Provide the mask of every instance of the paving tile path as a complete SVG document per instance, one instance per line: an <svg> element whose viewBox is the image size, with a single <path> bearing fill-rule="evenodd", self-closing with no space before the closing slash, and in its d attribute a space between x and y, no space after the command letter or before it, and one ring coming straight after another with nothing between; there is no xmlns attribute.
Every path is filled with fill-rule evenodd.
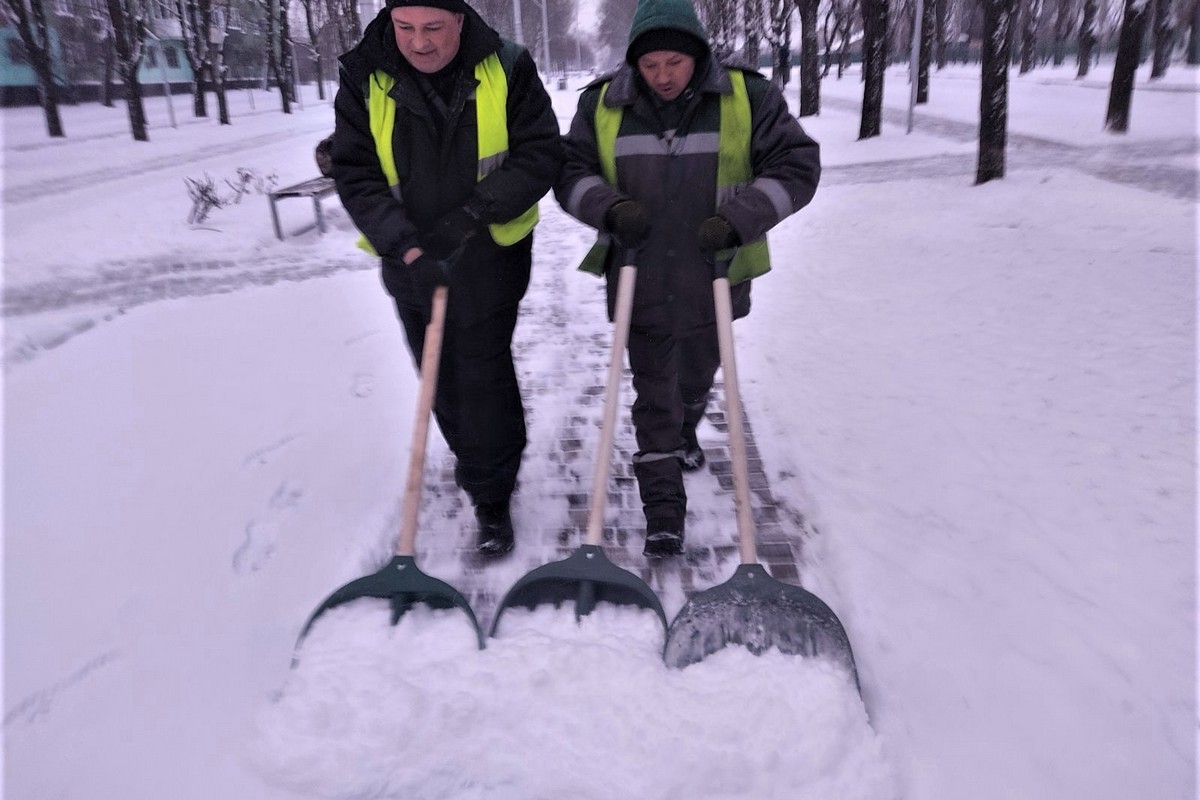
<svg viewBox="0 0 1200 800"><path fill-rule="evenodd" d="M527 408L529 439L513 509L518 547L504 562L483 562L473 553L474 523L473 511L453 482L453 460L444 446L433 448L426 480L423 527L457 530L458 565L435 565L466 595L486 628L502 596L517 578L539 565L568 557L583 541L589 512L591 486L596 468L612 330L605 316L602 282L573 270L586 240L578 228L554 209L542 215L533 280L514 341L514 350ZM629 411L634 396L627 367L623 372L602 542L611 561L642 577L659 595L670 618L691 594L728 580L739 561L731 464L726 440L725 399L720 372L700 436L708 461L703 469L685 477L689 498L686 554L681 558L653 562L642 556L644 519L630 460L636 446ZM802 515L774 495L755 442L753 420L745 419L752 500L759 560L779 579L796 584L803 538L812 534ZM446 547L444 542L428 545L430 559Z"/></svg>

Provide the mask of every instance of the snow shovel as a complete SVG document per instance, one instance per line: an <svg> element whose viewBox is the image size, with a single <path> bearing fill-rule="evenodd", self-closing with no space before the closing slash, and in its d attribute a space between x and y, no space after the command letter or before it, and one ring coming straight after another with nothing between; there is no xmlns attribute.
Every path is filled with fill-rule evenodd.
<svg viewBox="0 0 1200 800"><path fill-rule="evenodd" d="M631 264L620 268L617 293L612 350L608 372L598 457L593 481L584 543L568 558L538 567L517 581L507 593L497 608L489 633L495 637L503 611L509 607L535 608L544 604L559 604L574 599L577 620L587 615L601 602L638 607L653 610L666 628L666 617L658 597L646 583L634 574L612 563L604 554L601 543L610 467L612 455L620 376L631 320L633 295L637 269Z"/></svg>
<svg viewBox="0 0 1200 800"><path fill-rule="evenodd" d="M378 572L352 581L337 590L322 603L307 621L297 641L297 649L319 616L330 609L363 598L377 598L389 601L391 609L391 624L395 625L406 611L419 603L437 609L461 608L476 631L480 650L485 647L483 632L469 603L461 593L446 583L423 573L415 563L415 543L423 481L423 473L431 410L436 388L448 292L446 286L439 286L434 290L431 319L427 327L421 363L419 393L396 555Z"/></svg>
<svg viewBox="0 0 1200 800"><path fill-rule="evenodd" d="M684 668L731 644L740 644L757 656L773 647L786 654L827 658L847 668L857 687L858 678L848 637L839 619L822 600L802 588L784 583L770 576L757 559L756 538L751 505L746 443L734 351L728 261L718 262L713 286L721 364L724 377L739 547L741 563L727 582L691 596L669 627L664 648L664 662L671 668Z"/></svg>

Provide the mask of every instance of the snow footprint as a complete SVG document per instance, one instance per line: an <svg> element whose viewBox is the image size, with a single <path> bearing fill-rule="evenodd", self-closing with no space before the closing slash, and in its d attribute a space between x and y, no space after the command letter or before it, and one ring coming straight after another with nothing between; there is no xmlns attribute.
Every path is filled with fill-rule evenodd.
<svg viewBox="0 0 1200 800"><path fill-rule="evenodd" d="M232 566L235 572L240 575L257 572L267 564L275 551L279 528L278 516L281 512L297 507L303 494L303 489L291 487L285 480L274 492L268 502L269 519L248 521L244 530L245 536L244 540L234 553L232 559Z"/></svg>

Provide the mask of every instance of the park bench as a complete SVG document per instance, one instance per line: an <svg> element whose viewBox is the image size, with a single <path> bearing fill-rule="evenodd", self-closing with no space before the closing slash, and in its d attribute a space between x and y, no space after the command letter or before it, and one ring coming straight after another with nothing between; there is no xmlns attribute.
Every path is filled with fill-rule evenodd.
<svg viewBox="0 0 1200 800"><path fill-rule="evenodd" d="M326 230L324 217L320 201L336 191L335 183L332 177L318 177L275 190L269 193L270 207L275 234L281 241L284 237L276 205L277 201L288 198L299 198L308 197L312 199L316 222L316 227L322 235Z"/></svg>

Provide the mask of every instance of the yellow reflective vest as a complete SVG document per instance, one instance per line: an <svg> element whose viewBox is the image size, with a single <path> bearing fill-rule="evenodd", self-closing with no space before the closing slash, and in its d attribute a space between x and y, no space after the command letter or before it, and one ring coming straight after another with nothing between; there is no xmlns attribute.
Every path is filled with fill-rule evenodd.
<svg viewBox="0 0 1200 800"><path fill-rule="evenodd" d="M716 207L753 180L751 157L752 114L744 74L739 70L727 70L734 92L720 97L717 187ZM623 108L606 106L603 101L608 88L606 83L601 90L594 116L598 153L603 178L611 185L617 186L615 146L623 115ZM765 237L728 251L718 253L717 258L726 259L733 255L728 277L731 284L762 275L770 269L769 249ZM597 274L603 274L610 238L603 233L585 257L579 269Z"/></svg>
<svg viewBox="0 0 1200 800"><path fill-rule="evenodd" d="M507 157L509 145L507 115L508 80L498 55L493 53L476 65L474 75L479 84L475 92L478 164L477 182L499 168ZM392 137L397 104L390 94L396 80L384 71L376 71L369 81L368 107L370 127L380 165L393 193L399 197L399 177L394 158ZM489 231L494 241L503 246L513 245L529 235L538 221L538 209L536 204L515 218L505 222L489 224ZM375 252L365 237L360 237L358 245L369 252Z"/></svg>

